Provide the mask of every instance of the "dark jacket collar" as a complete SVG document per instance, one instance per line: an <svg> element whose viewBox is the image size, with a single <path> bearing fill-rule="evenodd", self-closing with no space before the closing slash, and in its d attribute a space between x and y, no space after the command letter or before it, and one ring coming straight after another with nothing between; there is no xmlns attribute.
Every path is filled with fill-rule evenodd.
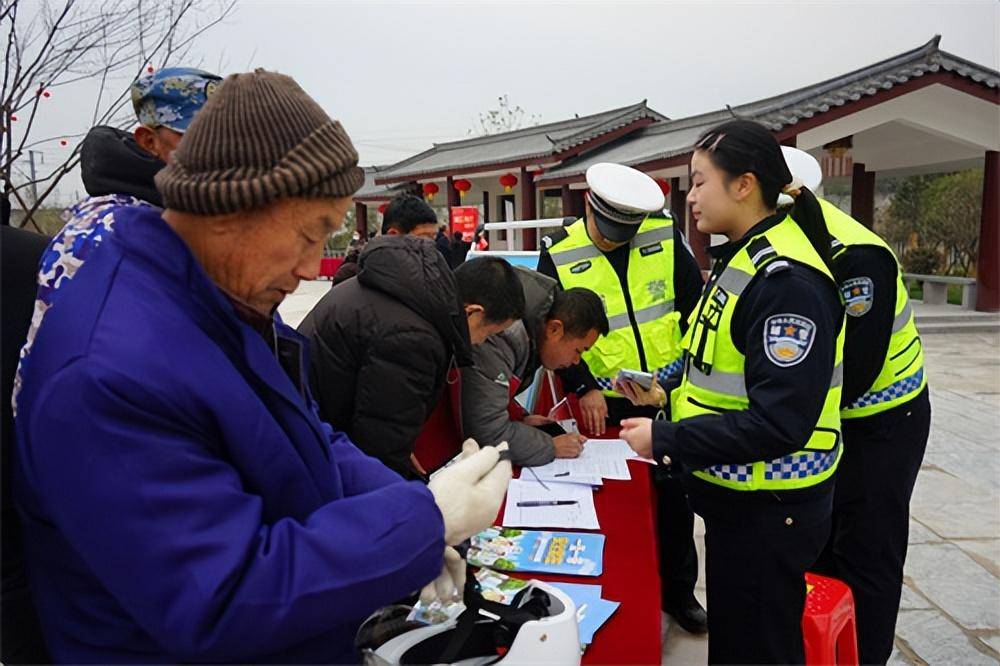
<svg viewBox="0 0 1000 666"><path fill-rule="evenodd" d="M752 227L739 239L714 246L708 247L708 252L713 259L718 260L728 261L754 237L763 233L772 228L784 220L787 215L785 212L778 212L761 220Z"/></svg>

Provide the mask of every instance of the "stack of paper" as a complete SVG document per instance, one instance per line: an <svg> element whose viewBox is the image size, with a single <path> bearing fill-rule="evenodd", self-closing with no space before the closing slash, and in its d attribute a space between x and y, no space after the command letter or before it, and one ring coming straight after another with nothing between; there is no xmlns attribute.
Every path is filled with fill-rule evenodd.
<svg viewBox="0 0 1000 666"><path fill-rule="evenodd" d="M588 439L580 456L574 459L557 459L546 465L530 468L533 475L544 482L553 481L587 484L594 486L602 484L602 479L621 480L630 480L631 476L627 464L628 459L639 459L637 455L625 441L620 439Z"/></svg>
<svg viewBox="0 0 1000 666"><path fill-rule="evenodd" d="M590 486L571 483L557 483L549 482L542 484L537 481L521 478L511 480L508 489L503 521L504 526L598 529L599 524L593 500L593 492Z"/></svg>

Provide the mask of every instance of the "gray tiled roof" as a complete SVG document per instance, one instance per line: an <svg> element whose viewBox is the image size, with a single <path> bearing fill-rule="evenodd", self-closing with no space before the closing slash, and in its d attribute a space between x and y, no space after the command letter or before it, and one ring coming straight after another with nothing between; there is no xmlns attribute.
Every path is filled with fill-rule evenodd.
<svg viewBox="0 0 1000 666"><path fill-rule="evenodd" d="M363 167L365 174L365 180L360 190L354 194L354 198L358 200L370 200L375 199L379 200L392 198L398 194L407 191L407 187L405 184L393 185L375 185L375 176L388 167L382 166L374 166L372 167Z"/></svg>
<svg viewBox="0 0 1000 666"><path fill-rule="evenodd" d="M650 126L547 171L538 182L582 175L593 163L606 161L634 164L673 157L689 152L697 138L703 131L732 117L750 118L759 121L775 132L802 120L904 83L910 79L937 72L951 72L994 89L1000 86L999 72L939 50L940 35L918 48L842 76L759 101Z"/></svg>
<svg viewBox="0 0 1000 666"><path fill-rule="evenodd" d="M543 159L551 155L574 147L641 119L650 118L655 122L666 121L666 117L648 108L644 100L637 104L596 114L493 135L439 144L424 152L379 171L377 178L418 178L423 175L449 170L471 169L520 160Z"/></svg>

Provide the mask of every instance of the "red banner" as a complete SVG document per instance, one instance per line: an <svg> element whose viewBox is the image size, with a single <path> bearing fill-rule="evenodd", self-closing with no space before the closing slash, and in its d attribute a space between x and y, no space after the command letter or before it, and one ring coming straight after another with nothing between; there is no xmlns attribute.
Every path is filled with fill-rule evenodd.
<svg viewBox="0 0 1000 666"><path fill-rule="evenodd" d="M451 208L451 233L461 232L464 241L469 242L473 240L475 232L479 219L479 210L477 206L460 206Z"/></svg>

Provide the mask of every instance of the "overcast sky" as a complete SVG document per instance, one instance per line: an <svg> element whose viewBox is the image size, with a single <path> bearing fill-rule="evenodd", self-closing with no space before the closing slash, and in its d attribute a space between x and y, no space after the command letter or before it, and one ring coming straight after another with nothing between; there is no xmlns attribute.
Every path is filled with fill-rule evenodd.
<svg viewBox="0 0 1000 666"><path fill-rule="evenodd" d="M751 2L645 3L609 2L461 2L415 3L264 1L242 0L228 20L203 36L196 50L203 67L224 74L260 66L292 75L333 117L342 121L358 148L363 165L397 162L438 142L465 137L481 112L496 106L496 97L507 93L512 103L548 122L623 106L646 99L652 108L674 118L759 99L835 76L917 47L939 32L943 50L999 70L1000 5L994 0L967 2ZM86 87L67 91L43 120L52 134L84 131L90 118L73 101L88 95ZM82 189L74 177L62 189L63 199Z"/></svg>

